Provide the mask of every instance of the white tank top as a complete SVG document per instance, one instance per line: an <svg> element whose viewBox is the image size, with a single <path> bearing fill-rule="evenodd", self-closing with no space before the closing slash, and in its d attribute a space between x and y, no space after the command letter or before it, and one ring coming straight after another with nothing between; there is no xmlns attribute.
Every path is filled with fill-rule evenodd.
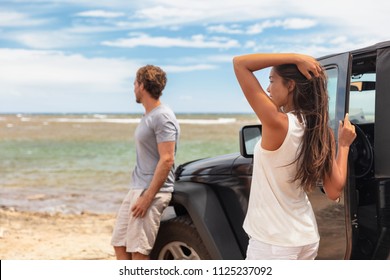
<svg viewBox="0 0 390 280"><path fill-rule="evenodd" d="M297 170L297 163L294 161L298 153L304 131L304 124L301 124L296 116L288 112L288 131L283 143L277 150L273 151L266 150L261 147L261 140L255 146L253 171L250 195L247 214L244 223L244 229L250 237L262 242L279 246L302 246L315 243L319 241L319 235L315 216L310 202L305 192L299 184L299 181L292 182Z"/></svg>

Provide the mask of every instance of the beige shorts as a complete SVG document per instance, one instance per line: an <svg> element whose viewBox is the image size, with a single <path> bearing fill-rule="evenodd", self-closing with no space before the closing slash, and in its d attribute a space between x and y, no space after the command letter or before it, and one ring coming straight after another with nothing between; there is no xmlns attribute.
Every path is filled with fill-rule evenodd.
<svg viewBox="0 0 390 280"><path fill-rule="evenodd" d="M143 218L134 218L131 212L132 205L135 203L144 190L142 189L133 189L128 192L119 210L111 242L111 245L115 247L126 247L126 251L130 253L137 252L145 255L149 255L154 245L160 224L162 214L164 210L168 205L171 199L172 193L162 192L157 193L151 205L146 214Z"/></svg>

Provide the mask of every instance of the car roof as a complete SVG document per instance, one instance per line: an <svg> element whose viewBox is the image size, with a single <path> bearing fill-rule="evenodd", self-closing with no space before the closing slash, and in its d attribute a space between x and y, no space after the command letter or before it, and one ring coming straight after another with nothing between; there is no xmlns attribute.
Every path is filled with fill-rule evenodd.
<svg viewBox="0 0 390 280"><path fill-rule="evenodd" d="M362 48L344 52L331 54L329 55L323 56L317 59L319 60L334 56L340 54L350 52L348 53L356 54L368 52L374 51L378 49L389 47L390 47L390 41L383 41L367 47Z"/></svg>

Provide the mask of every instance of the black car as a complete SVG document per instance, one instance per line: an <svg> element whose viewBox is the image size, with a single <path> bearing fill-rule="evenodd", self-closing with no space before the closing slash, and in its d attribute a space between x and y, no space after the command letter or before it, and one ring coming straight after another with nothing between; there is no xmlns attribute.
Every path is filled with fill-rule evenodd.
<svg viewBox="0 0 390 280"><path fill-rule="evenodd" d="M348 181L341 202L335 202L328 199L320 187L309 195L316 216L321 238L319 251L317 259L390 259L390 77L390 40L369 47L319 58L328 75L329 109L332 127L337 136L338 120L342 120L347 111L351 120L356 126L357 138L350 148ZM239 134L241 152L186 163L178 167L176 174L175 190L171 204L171 212L162 223L152 255L156 259L244 259L247 246L248 238L242 227L248 203L252 169L252 151L261 134L261 127L257 125L243 127Z"/></svg>

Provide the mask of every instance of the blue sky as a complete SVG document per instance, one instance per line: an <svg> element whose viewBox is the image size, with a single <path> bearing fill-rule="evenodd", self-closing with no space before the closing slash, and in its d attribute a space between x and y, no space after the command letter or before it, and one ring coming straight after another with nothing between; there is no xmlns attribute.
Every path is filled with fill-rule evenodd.
<svg viewBox="0 0 390 280"><path fill-rule="evenodd" d="M377 0L366 1L354 0L301 1L207 0L190 1L184 0L101 1L93 0L1 0L0 5L0 113L24 113L28 112L67 113L73 112L138 113L143 111L143 107L134 101L133 86L134 74L139 67L146 64L160 65L168 73L168 83L161 100L179 113L200 112L228 113L251 112L235 79L231 62L234 55L257 52L298 52L318 56L355 49L390 39L388 28L388 13L390 6L389 1ZM267 83L268 70L257 75L263 83Z"/></svg>

